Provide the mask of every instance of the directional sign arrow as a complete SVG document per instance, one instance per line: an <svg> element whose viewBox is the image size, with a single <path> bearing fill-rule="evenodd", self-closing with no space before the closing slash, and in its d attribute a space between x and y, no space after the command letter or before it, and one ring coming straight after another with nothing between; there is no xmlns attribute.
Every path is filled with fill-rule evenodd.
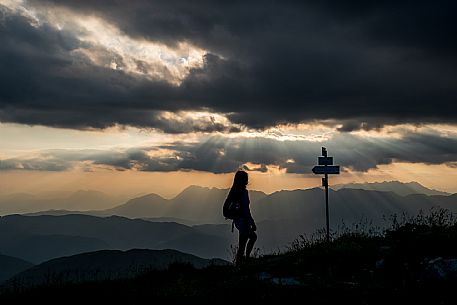
<svg viewBox="0 0 457 305"><path fill-rule="evenodd" d="M340 167L338 166L314 166L312 170L314 174L339 174L340 172Z"/></svg>
<svg viewBox="0 0 457 305"><path fill-rule="evenodd" d="M333 157L325 157L321 156L323 157L318 157L318 165L333 165Z"/></svg>

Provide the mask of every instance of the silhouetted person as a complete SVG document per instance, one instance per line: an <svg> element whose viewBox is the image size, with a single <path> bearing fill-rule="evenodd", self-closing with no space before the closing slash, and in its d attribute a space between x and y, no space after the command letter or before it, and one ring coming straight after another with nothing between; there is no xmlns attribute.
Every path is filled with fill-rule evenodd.
<svg viewBox="0 0 457 305"><path fill-rule="evenodd" d="M250 202L247 188L248 180L248 174L244 171L237 171L234 178L233 184L227 197L227 200L235 201L241 203L241 211L240 216L234 218L234 225L239 231L239 245L236 257L236 264L238 265L243 262L244 258L249 258L257 238L255 231L257 230L256 225L250 211Z"/></svg>

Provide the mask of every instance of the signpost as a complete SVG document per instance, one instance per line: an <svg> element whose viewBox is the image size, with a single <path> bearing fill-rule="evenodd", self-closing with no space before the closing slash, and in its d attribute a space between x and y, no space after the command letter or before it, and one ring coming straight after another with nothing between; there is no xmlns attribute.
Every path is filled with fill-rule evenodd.
<svg viewBox="0 0 457 305"><path fill-rule="evenodd" d="M329 157L321 156L322 157L318 157L318 165L333 165L333 157Z"/></svg>
<svg viewBox="0 0 457 305"><path fill-rule="evenodd" d="M326 213L326 239L328 243L330 240L329 216L328 193L328 174L340 174L340 167L333 165L333 157L327 157L327 149L324 147L322 147L322 156L318 157L318 165L314 166L312 170L314 174L322 174L326 175L322 179L322 184L325 188Z"/></svg>
<svg viewBox="0 0 457 305"><path fill-rule="evenodd" d="M314 174L339 174L339 166L315 166L312 170Z"/></svg>

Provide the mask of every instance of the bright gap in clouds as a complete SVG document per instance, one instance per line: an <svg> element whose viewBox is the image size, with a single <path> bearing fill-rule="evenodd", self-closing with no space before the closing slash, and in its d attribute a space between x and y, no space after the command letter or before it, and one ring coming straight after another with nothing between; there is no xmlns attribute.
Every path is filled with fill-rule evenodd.
<svg viewBox="0 0 457 305"><path fill-rule="evenodd" d="M178 86L189 74L190 69L202 67L204 63L205 50L196 47L187 42L178 42L174 48L162 44L145 40L134 39L121 33L117 28L96 17L78 18L74 21L80 28L84 29L84 33L78 37L81 41L103 50L88 48L78 49L74 52L80 52L87 56L94 64L104 66L116 70L121 70L126 72L145 76L155 80L165 80ZM64 28L69 27L66 24Z"/></svg>
<svg viewBox="0 0 457 305"><path fill-rule="evenodd" d="M26 18L33 27L49 26L59 31L64 35L69 35L79 41L79 47L72 51L76 59L79 55L89 59L92 64L115 70L120 70L130 74L145 77L154 80L162 80L178 86L187 76L192 68L201 68L204 64L204 56L208 52L186 41L177 41L174 46L168 46L162 43L145 39L133 38L123 33L114 25L101 18L94 15L81 15L64 8L45 6L47 7L33 7L25 1L17 0L0 0L0 4L8 8L12 14L20 15Z"/></svg>

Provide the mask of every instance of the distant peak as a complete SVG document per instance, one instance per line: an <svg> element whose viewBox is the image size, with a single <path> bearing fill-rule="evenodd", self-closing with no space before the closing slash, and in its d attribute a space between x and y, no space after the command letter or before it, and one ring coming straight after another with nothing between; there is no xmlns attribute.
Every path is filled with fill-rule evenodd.
<svg viewBox="0 0 457 305"><path fill-rule="evenodd" d="M206 191L211 190L209 189L211 188L202 186L194 185L190 185L181 191L180 194L187 192L196 191Z"/></svg>
<svg viewBox="0 0 457 305"><path fill-rule="evenodd" d="M207 190L211 188L207 187L196 185L191 185L189 186L183 190L194 189L203 189Z"/></svg>
<svg viewBox="0 0 457 305"><path fill-rule="evenodd" d="M333 189L338 190L346 188L371 190L382 191L390 191L398 194L403 196L411 194L439 195L449 195L449 193L428 188L419 183L415 181L406 182L402 182L394 180L389 181L376 182L354 183L340 184L332 187Z"/></svg>
<svg viewBox="0 0 457 305"><path fill-rule="evenodd" d="M102 197L106 197L110 196L100 191L88 189L81 189L76 191L70 194L70 197L74 197L89 196L97 196Z"/></svg>
<svg viewBox="0 0 457 305"><path fill-rule="evenodd" d="M155 193L148 193L150 194L141 195L143 196L136 197L128 201L135 201L147 199L157 199L166 200L163 197Z"/></svg>
<svg viewBox="0 0 457 305"><path fill-rule="evenodd" d="M101 192L96 190L86 189L80 189L74 192L75 193L103 193Z"/></svg>

